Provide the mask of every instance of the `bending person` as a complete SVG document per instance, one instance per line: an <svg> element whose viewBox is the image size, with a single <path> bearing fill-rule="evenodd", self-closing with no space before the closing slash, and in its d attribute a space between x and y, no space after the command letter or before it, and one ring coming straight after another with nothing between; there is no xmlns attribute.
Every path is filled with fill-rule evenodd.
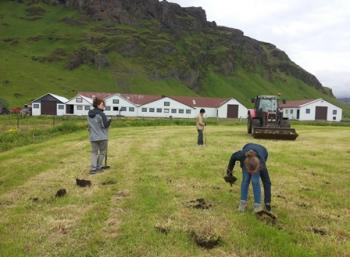
<svg viewBox="0 0 350 257"><path fill-rule="evenodd" d="M240 211L244 211L247 205L247 199L250 180L252 179L253 188L254 196L256 195L254 207L255 212L261 209L259 191L260 193L260 186L259 179L257 179L258 175L260 176L263 184L264 190L264 201L266 210L270 212L271 210L271 182L269 176L268 170L266 164L268 157L268 153L267 149L263 146L258 144L249 143L244 146L240 151L233 153L230 159L227 169L227 175L232 176L233 169L236 161L239 161L242 169L243 177L241 187L241 200L239 208Z"/></svg>

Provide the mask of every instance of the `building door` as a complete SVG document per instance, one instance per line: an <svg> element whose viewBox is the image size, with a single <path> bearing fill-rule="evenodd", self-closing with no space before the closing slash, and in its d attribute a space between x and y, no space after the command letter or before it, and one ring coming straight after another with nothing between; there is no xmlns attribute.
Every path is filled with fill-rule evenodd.
<svg viewBox="0 0 350 257"><path fill-rule="evenodd" d="M238 105L227 105L227 118L238 118Z"/></svg>
<svg viewBox="0 0 350 257"><path fill-rule="evenodd" d="M297 112L297 120L301 119L300 118L300 109L298 109Z"/></svg>
<svg viewBox="0 0 350 257"><path fill-rule="evenodd" d="M316 120L327 120L327 117L328 107L326 107L316 106L315 119Z"/></svg>
<svg viewBox="0 0 350 257"><path fill-rule="evenodd" d="M42 101L41 104L41 114L44 115L56 115L57 113L57 106L56 102L52 101Z"/></svg>
<svg viewBox="0 0 350 257"><path fill-rule="evenodd" d="M66 105L66 114L74 114L74 105Z"/></svg>

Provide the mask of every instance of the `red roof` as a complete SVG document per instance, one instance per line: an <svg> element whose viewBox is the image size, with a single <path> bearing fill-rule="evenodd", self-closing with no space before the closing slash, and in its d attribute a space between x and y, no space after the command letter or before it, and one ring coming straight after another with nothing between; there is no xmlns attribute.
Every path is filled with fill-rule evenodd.
<svg viewBox="0 0 350 257"><path fill-rule="evenodd" d="M171 98L186 105L193 107L209 107L215 108L220 106L230 99L231 98L213 98L209 97L185 96L173 96L169 98Z"/></svg>
<svg viewBox="0 0 350 257"><path fill-rule="evenodd" d="M281 104L280 107L283 108L297 108L304 104L309 103L315 100L316 99L306 99L302 100L298 100L288 101L284 104Z"/></svg>
<svg viewBox="0 0 350 257"><path fill-rule="evenodd" d="M112 95L113 95L113 93L97 92L78 92L78 94L92 99L96 97L103 99L104 99Z"/></svg>
<svg viewBox="0 0 350 257"><path fill-rule="evenodd" d="M231 98L213 98L209 97L187 96L170 96L168 97L188 106L193 107L204 107L215 108L220 106ZM137 105L143 105L163 98L168 96L152 95L130 94L119 94L124 98L133 103ZM89 92L79 92L80 95L90 98L98 97L104 99L115 94L111 93Z"/></svg>
<svg viewBox="0 0 350 257"><path fill-rule="evenodd" d="M162 98L162 96L149 95L131 94L119 94L123 97L129 101L133 103L138 105L142 105L158 100Z"/></svg>

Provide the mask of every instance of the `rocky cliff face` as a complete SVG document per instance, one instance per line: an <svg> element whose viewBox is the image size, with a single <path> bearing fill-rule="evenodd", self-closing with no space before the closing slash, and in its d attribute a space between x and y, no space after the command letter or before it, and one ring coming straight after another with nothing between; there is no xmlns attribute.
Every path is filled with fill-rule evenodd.
<svg viewBox="0 0 350 257"><path fill-rule="evenodd" d="M61 4L70 7L76 8L87 13L92 18L98 20L109 20L120 23L129 24L137 24L139 20L148 19L157 19L164 27L172 29L178 29L191 30L189 29L199 30L215 24L207 21L205 11L201 8L191 7L187 8L183 8L177 4L164 1L160 2L157 0L43 0L50 3Z"/></svg>
<svg viewBox="0 0 350 257"><path fill-rule="evenodd" d="M184 8L176 4L165 1L151 0L30 0L34 2L44 2L78 9L92 19L106 21L116 24L125 24L139 26L147 22L158 25L152 27L153 35L149 37L133 36L118 42L117 37L124 33L109 27L99 29L105 32L113 39L98 40L107 42L102 47L101 52L107 54L111 51L119 51L123 56L132 57L143 56L148 60L151 75L157 78L170 77L181 80L193 89L201 89L201 80L210 69L225 75L231 75L238 66L251 72L261 72L266 79L271 80L275 79L278 74L285 74L296 78L328 94L333 94L324 89L316 77L292 62L286 54L271 44L261 42L245 36L241 30L217 26L214 22L208 22L205 11L199 7ZM75 60L85 60L79 57L80 50L76 52L73 61L69 67L73 68L80 63ZM157 37L161 33L167 33L172 36L172 41L165 41ZM190 34L196 40L190 44L186 41ZM176 45L180 43L184 45L181 53ZM171 64L164 63L164 59L172 58ZM99 59L104 58L100 54ZM105 59L104 64L109 62ZM96 59L95 56L89 59Z"/></svg>

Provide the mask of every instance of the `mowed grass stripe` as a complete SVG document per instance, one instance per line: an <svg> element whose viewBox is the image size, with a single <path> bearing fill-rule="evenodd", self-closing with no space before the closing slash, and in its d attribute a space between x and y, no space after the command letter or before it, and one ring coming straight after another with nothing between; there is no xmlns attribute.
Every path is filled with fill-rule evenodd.
<svg viewBox="0 0 350 257"><path fill-rule="evenodd" d="M0 228L1 244L0 256L345 256L350 250L350 224L349 199L343 196L349 194L349 173L345 171L350 165L349 155L350 131L346 128L333 128L298 126L300 136L296 142L254 140L245 134L245 126L226 127L222 126L209 127L207 132L208 146L202 149L195 146L196 130L190 127L161 127L112 129L109 147L109 163L113 169L93 178L93 188L81 189L74 186L74 177L86 176L89 160L89 142L78 138L71 143L84 146L80 152L63 158L63 169L51 168L30 178L24 183L12 188L0 197L1 208ZM230 154L248 142L258 142L268 147L270 154L268 163L273 186L273 204L275 212L279 217L278 226L272 226L257 220L251 213L251 197L248 213L240 214L236 210L239 199L239 183L230 188L222 179ZM207 252L196 246L190 236L190 232L204 227L214 229L223 239L221 246ZM186 202L202 197L214 206L208 210L198 210L186 207ZM64 184L69 193L66 198L55 200L52 195L60 184ZM170 232L166 235L158 232L154 227L157 223L170 225ZM322 236L312 232L313 227L325 229L326 235ZM27 199L40 194L44 195L36 204ZM121 197L116 192L129 190L129 196ZM116 179L116 184L102 186L103 182ZM235 170L240 182L241 174L238 165ZM16 195L16 201L8 201L11 194ZM21 155L25 162L31 156ZM51 140L46 147L51 148Z"/></svg>

